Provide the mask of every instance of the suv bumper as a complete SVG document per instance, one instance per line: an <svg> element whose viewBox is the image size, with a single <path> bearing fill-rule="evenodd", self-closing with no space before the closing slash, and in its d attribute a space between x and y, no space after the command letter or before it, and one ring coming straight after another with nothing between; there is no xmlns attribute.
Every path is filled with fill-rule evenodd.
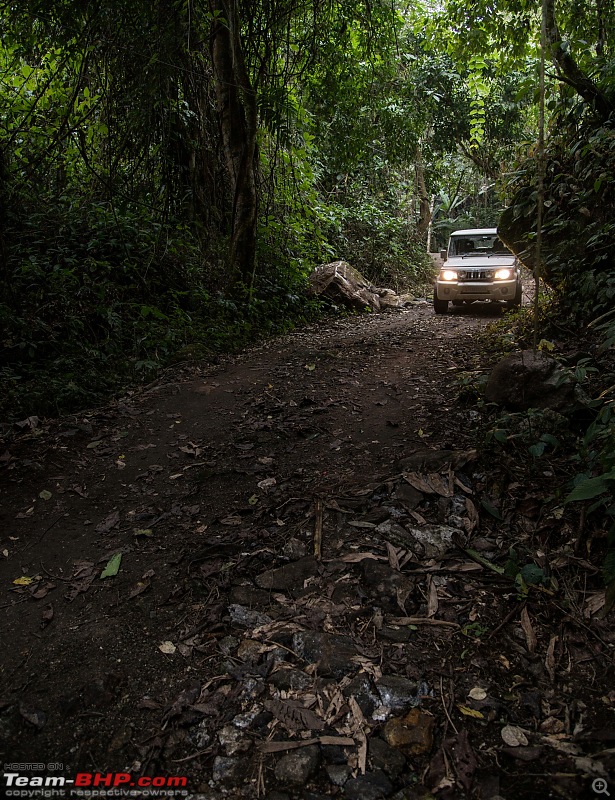
<svg viewBox="0 0 615 800"><path fill-rule="evenodd" d="M439 300L455 301L460 300L472 301L476 300L499 301L510 301L514 299L518 283L516 279L503 281L492 282L462 281L436 281L436 293Z"/></svg>

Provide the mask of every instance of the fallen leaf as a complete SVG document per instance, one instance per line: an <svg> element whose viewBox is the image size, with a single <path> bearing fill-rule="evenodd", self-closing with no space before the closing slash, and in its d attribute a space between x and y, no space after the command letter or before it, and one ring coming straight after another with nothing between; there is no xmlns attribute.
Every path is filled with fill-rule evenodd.
<svg viewBox="0 0 615 800"><path fill-rule="evenodd" d="M521 625L525 634L527 646L529 653L534 653L537 645L537 639L532 626L526 606L524 606L521 612L520 619Z"/></svg>
<svg viewBox="0 0 615 800"><path fill-rule="evenodd" d="M100 523L96 526L95 531L100 534L108 533L110 531L115 527L119 525L120 519L120 515L119 511L114 511L109 515Z"/></svg>
<svg viewBox="0 0 615 800"><path fill-rule="evenodd" d="M19 586L28 586L34 582L34 578L26 576L22 576L19 578L14 580L12 584Z"/></svg>
<svg viewBox="0 0 615 800"><path fill-rule="evenodd" d="M166 654L174 654L177 649L173 642L166 640L168 641L164 641L160 644L158 649L162 652Z"/></svg>
<svg viewBox="0 0 615 800"><path fill-rule="evenodd" d="M44 711L26 706L24 702L19 702L19 712L22 717L35 727L40 729L46 724L46 715Z"/></svg>
<svg viewBox="0 0 615 800"><path fill-rule="evenodd" d="M42 614L42 627L45 627L50 624L53 619L54 615L54 610L52 604L50 604L44 608Z"/></svg>
<svg viewBox="0 0 615 800"><path fill-rule="evenodd" d="M122 553L118 552L111 557L101 574L99 579L116 576L119 570L122 558Z"/></svg>
<svg viewBox="0 0 615 800"><path fill-rule="evenodd" d="M457 705L458 710L465 716L466 716L478 719L485 719L484 715L479 711L463 705Z"/></svg>
<svg viewBox="0 0 615 800"><path fill-rule="evenodd" d="M469 698L478 701L484 700L487 696L487 692L483 688L479 687L474 687L468 694Z"/></svg>
<svg viewBox="0 0 615 800"><path fill-rule="evenodd" d="M517 726L507 725L501 729L501 737L506 744L511 747L524 746L528 745L528 740L523 730Z"/></svg>

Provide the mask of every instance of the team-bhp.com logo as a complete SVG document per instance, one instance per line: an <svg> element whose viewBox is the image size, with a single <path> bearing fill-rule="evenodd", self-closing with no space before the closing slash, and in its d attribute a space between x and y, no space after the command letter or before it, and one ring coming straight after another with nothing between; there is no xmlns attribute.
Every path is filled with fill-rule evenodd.
<svg viewBox="0 0 615 800"><path fill-rule="evenodd" d="M134 776L128 773L95 773L81 772L76 774L74 778L68 778L58 775L24 775L17 771L4 773L5 796L34 798L43 797L83 797L87 798L110 797L170 797L187 795L187 778L182 776Z"/></svg>

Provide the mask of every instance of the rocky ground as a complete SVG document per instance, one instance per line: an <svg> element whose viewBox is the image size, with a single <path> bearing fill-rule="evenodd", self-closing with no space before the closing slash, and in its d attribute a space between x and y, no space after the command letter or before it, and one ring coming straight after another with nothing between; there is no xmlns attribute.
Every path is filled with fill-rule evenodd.
<svg viewBox="0 0 615 800"><path fill-rule="evenodd" d="M271 800L474 798L482 800L593 796L614 766L613 626L600 613L605 601L599 571L578 547L578 518L554 501L559 477L555 459L542 458L530 485L520 480L514 462L477 459L476 444L484 439L485 416L465 386L488 368L478 333L500 313L479 305L436 317L427 303L416 302L405 310L320 324L215 365L178 367L144 391L134 392L108 407L57 420L24 419L0 448L3 489L0 517L0 749L6 770L28 776L113 773L122 786L162 785L161 797L188 796L192 798L267 798Z"/></svg>

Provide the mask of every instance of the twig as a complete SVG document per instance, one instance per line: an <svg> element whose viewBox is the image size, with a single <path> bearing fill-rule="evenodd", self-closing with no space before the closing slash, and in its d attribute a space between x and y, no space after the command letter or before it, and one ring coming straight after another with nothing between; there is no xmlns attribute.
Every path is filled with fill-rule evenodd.
<svg viewBox="0 0 615 800"><path fill-rule="evenodd" d="M206 755L212 752L214 748L210 747L203 750L195 753L189 756L179 759L172 760L174 761L172 762L178 764L187 762L195 759L203 755Z"/></svg>
<svg viewBox="0 0 615 800"><path fill-rule="evenodd" d="M441 675L440 680L440 684L441 700L444 711L448 721L457 735L458 735L458 731L450 715L444 700L443 685L443 680Z"/></svg>
<svg viewBox="0 0 615 800"><path fill-rule="evenodd" d="M322 538L323 516L323 506L321 498L315 500L315 518L314 545L314 554L317 560L321 561L322 553Z"/></svg>
<svg viewBox="0 0 615 800"><path fill-rule="evenodd" d="M491 639L494 635L506 625L517 613L521 611L526 604L524 602L514 607L496 627L491 631L487 637L487 640Z"/></svg>

